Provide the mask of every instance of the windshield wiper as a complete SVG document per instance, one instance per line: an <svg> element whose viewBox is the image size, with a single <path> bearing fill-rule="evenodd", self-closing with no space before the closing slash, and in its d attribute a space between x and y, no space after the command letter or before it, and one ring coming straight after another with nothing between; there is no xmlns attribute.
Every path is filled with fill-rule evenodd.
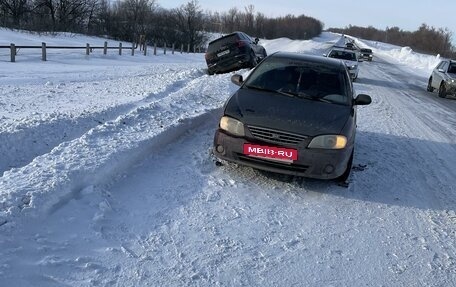
<svg viewBox="0 0 456 287"><path fill-rule="evenodd" d="M280 90L269 89L261 87L249 85L244 86L250 89L253 89L263 91L278 93L282 95L284 95L290 97L299 97L299 95L295 93L282 91Z"/></svg>
<svg viewBox="0 0 456 287"><path fill-rule="evenodd" d="M329 103L333 103L335 102L319 97L315 96L311 96L307 94L301 93L297 95L300 98L309 100L322 102Z"/></svg>
<svg viewBox="0 0 456 287"><path fill-rule="evenodd" d="M309 100L322 102L329 103L333 103L335 102L315 96L311 96L307 94L301 93L293 93L293 92L277 90L269 89L257 86L250 85L246 85L247 88L252 89L263 91L278 93L289 97L295 97Z"/></svg>

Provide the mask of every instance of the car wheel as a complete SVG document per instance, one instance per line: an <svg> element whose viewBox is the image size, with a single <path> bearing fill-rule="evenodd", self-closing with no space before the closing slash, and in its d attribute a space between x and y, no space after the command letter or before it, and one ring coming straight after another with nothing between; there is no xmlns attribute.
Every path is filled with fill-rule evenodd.
<svg viewBox="0 0 456 287"><path fill-rule="evenodd" d="M446 88L444 82L442 82L439 89L439 94L438 94L440 98L445 98L446 96Z"/></svg>
<svg viewBox="0 0 456 287"><path fill-rule="evenodd" d="M250 53L250 58L249 65L250 63L250 68L254 68L257 64L258 63L257 60L255 53L252 50Z"/></svg>
<svg viewBox="0 0 456 287"><path fill-rule="evenodd" d="M434 88L432 86L432 77L430 78L429 79L427 87L427 91L432 92L434 91Z"/></svg>

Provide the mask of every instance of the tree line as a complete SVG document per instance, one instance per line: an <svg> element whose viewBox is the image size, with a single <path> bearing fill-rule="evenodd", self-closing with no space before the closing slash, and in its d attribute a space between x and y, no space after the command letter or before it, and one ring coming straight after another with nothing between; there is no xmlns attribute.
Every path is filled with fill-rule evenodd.
<svg viewBox="0 0 456 287"><path fill-rule="evenodd" d="M444 57L452 58L456 58L456 52L454 47L451 42L452 34L448 29L430 27L426 24L422 24L416 31L405 31L397 27L386 28L385 30L380 30L370 26L369 27L349 26L342 29L338 28L330 28L329 31L339 33L345 34L364 39L369 40L384 42L400 46L409 46L415 51L430 54L439 54Z"/></svg>
<svg viewBox="0 0 456 287"><path fill-rule="evenodd" d="M203 11L197 0L192 0L174 9L166 9L160 6L156 0L120 0L116 1L102 0L0 0L0 26L11 28L42 32L69 32L108 37L117 40L137 42L140 35L144 35L148 43L162 43L190 44L192 49L202 45L207 41L207 32L226 34L235 31L243 31L252 36L270 39L281 37L287 37L293 39L309 39L319 35L323 28L323 23L316 19L302 15L298 16L289 15L276 18L268 18L262 13L256 12L254 6L250 5L240 9L235 7L225 12Z"/></svg>

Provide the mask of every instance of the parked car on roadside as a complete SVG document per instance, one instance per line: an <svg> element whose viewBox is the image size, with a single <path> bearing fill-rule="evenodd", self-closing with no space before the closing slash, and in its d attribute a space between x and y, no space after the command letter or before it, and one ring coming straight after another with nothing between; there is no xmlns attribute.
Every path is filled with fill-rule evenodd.
<svg viewBox="0 0 456 287"><path fill-rule="evenodd" d="M227 72L243 68L251 68L256 66L258 62L259 62L267 56L265 48L258 43L260 39L256 38L254 39L248 35L242 32L235 32L217 39L209 43L205 57L208 68L208 73L210 74Z"/></svg>
<svg viewBox="0 0 456 287"><path fill-rule="evenodd" d="M330 58L334 58L342 60L346 65L349 71L352 80L355 81L358 77L359 70L358 66L358 62L362 60L359 57L358 52L348 49L341 47L333 47L332 49L326 56Z"/></svg>
<svg viewBox="0 0 456 287"><path fill-rule="evenodd" d="M436 89L438 89L438 93L439 97L444 98L448 95L456 95L456 60L442 60L436 67L433 71L428 81L427 91L432 92Z"/></svg>
<svg viewBox="0 0 456 287"><path fill-rule="evenodd" d="M360 56L363 60L372 61L373 57L373 53L371 49L365 48L361 48L360 51Z"/></svg>
<svg viewBox="0 0 456 287"><path fill-rule="evenodd" d="M346 180L351 169L355 144L357 105L367 105L372 101L369 96L361 94L356 97L347 67L341 61L317 56L293 53L277 52L263 60L244 81L242 75L233 75L231 81L240 86L239 90L226 101L218 129L215 131L213 152L217 158L263 170L292 175L323 179L331 179Z"/></svg>

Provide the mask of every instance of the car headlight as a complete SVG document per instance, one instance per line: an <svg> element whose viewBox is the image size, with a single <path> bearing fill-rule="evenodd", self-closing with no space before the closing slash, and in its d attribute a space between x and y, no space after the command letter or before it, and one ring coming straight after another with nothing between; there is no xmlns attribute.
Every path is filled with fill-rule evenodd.
<svg viewBox="0 0 456 287"><path fill-rule="evenodd" d="M243 136L245 135L244 128L244 124L241 122L235 119L225 116L223 116L220 121L220 128L236 136Z"/></svg>
<svg viewBox="0 0 456 287"><path fill-rule="evenodd" d="M348 69L352 69L350 70L355 69L356 69L356 65L350 65L349 64Z"/></svg>
<svg viewBox="0 0 456 287"><path fill-rule="evenodd" d="M347 143L347 139L345 136L339 135L321 135L323 136L318 136L312 139L312 140L308 146L308 148L330 149L344 149Z"/></svg>

